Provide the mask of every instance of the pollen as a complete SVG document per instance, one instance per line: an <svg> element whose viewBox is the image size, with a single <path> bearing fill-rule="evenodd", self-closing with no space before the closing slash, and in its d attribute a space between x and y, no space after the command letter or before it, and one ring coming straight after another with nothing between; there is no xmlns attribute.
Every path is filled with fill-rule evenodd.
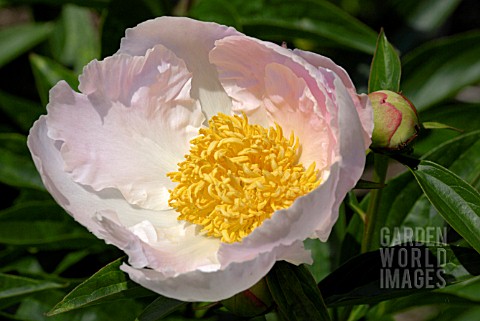
<svg viewBox="0 0 480 321"><path fill-rule="evenodd" d="M219 114L210 118L208 128L201 128L198 136L191 140L190 150L184 161L178 164L178 171L166 174L172 181L178 183L170 193L169 205L179 213L178 219L202 226L201 233L208 236L220 238L222 242L231 243L240 241L258 227L276 211L290 207L297 198L310 192L320 184L319 173L314 162L306 169L299 161L299 141L292 132L287 140L284 136L281 127L277 124L268 128L249 124L246 116L228 116L224 114Z"/></svg>

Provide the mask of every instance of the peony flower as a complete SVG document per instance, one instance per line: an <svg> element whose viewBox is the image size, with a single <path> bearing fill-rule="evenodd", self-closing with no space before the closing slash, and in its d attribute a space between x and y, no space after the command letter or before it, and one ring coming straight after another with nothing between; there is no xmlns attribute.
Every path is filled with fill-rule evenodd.
<svg viewBox="0 0 480 321"><path fill-rule="evenodd" d="M47 113L34 124L29 136L28 145L46 188L66 211L98 237L123 250L129 256L122 268L132 280L162 295L186 301L214 301L224 299L249 288L267 274L277 260L285 260L296 264L311 263L311 255L303 246L303 241L311 236L326 240L337 218L339 205L347 192L354 186L362 173L373 127L372 112L367 96L357 94L346 72L329 59L313 53L289 49L243 35L232 28L185 18L161 17L128 30L117 54L100 61L93 61L86 66L80 78L79 94L62 81L51 90Z"/></svg>

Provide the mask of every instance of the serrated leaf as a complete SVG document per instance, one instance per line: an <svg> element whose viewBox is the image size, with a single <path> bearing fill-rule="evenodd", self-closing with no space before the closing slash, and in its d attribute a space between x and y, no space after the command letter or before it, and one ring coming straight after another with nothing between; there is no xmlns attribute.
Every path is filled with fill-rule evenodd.
<svg viewBox="0 0 480 321"><path fill-rule="evenodd" d="M452 172L440 165L429 161L421 161L417 169L411 170L417 181L428 199L447 222L474 248L480 253L480 193L470 185Z"/></svg>
<svg viewBox="0 0 480 321"><path fill-rule="evenodd" d="M321 294L312 276L304 266L295 266L285 262L281 261L276 263L267 276L267 283L274 300L277 303L280 314L287 320L293 321L322 320L331 320Z"/></svg>
<svg viewBox="0 0 480 321"><path fill-rule="evenodd" d="M369 93L380 90L389 90L395 92L399 92L400 88L401 68L400 58L393 47L388 41L382 28L378 37L375 51L371 66L370 75L368 85L368 91Z"/></svg>
<svg viewBox="0 0 480 321"><path fill-rule="evenodd" d="M49 289L60 288L66 285L50 281L40 280L25 277L21 276L0 273L0 299L13 298L11 297L19 296Z"/></svg>
<svg viewBox="0 0 480 321"><path fill-rule="evenodd" d="M31 160L26 144L26 137L19 134L0 134L0 162L3 166L0 166L0 181L8 185L19 187L33 188L39 190L45 190L44 186L36 169Z"/></svg>
<svg viewBox="0 0 480 321"><path fill-rule="evenodd" d="M75 90L78 88L78 77L74 72L66 68L60 64L49 58L41 56L33 53L30 57L30 61L35 79L36 86L43 105L47 105L50 90L59 80L64 80Z"/></svg>
<svg viewBox="0 0 480 321"><path fill-rule="evenodd" d="M480 32L471 32L453 36L443 39L433 41L422 46L405 56L403 60L403 75L402 90L404 95L410 99L419 111L430 107L455 95L462 89L469 85L480 82L480 46L471 45L480 42Z"/></svg>
<svg viewBox="0 0 480 321"><path fill-rule="evenodd" d="M136 319L136 321L156 321L161 319L178 309L182 306L188 303L177 300L161 296L156 299L144 309L140 315Z"/></svg>
<svg viewBox="0 0 480 321"><path fill-rule="evenodd" d="M49 36L53 29L53 25L50 23L31 23L22 25L5 28L0 31L0 48L3 48L0 52L0 67L3 66L15 58L24 53L46 39Z"/></svg>
<svg viewBox="0 0 480 321"><path fill-rule="evenodd" d="M123 261L123 258L119 258L104 267L74 289L68 294L47 314L51 316L76 309L106 302L132 298L149 296L154 293L146 289L130 280L126 274L122 271L119 268Z"/></svg>

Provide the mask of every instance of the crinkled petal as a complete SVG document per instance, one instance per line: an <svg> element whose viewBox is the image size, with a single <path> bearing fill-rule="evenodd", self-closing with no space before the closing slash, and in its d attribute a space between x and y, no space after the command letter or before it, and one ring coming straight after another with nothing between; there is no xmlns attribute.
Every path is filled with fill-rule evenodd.
<svg viewBox="0 0 480 321"><path fill-rule="evenodd" d="M319 103L326 103L328 101L318 102L304 79L296 76L292 70L286 66L272 62L265 67L265 94L264 103L266 108L274 121L281 126L285 136L288 137L292 131L301 143L299 162L307 167L315 161L317 169L322 170L329 167L332 161L335 140L329 128L326 118L318 112L319 108Z"/></svg>
<svg viewBox="0 0 480 321"><path fill-rule="evenodd" d="M198 270L218 269L220 265L217 258L217 253L220 243L218 239L199 236L196 226L182 222L168 227L156 227L150 221L146 220L128 228L121 224L116 213L109 211L97 213L95 218L101 227L100 233L112 243L124 251L129 256L129 263L132 267L140 269L146 267L157 270L167 277L174 277L180 274ZM169 212L165 211L161 214L176 217L177 213L172 210Z"/></svg>
<svg viewBox="0 0 480 321"><path fill-rule="evenodd" d="M175 187L165 174L177 170L177 163L182 161L189 148L189 141L197 135L204 118L198 105L189 97L190 75L183 63L162 47L157 47L144 57L115 56L102 62L93 62L86 69L81 88L86 90L87 94L79 94L72 91L65 82L61 82L52 90L47 120L49 137L63 142L61 150L65 163L65 170L71 173L74 181L90 186L96 191L108 188L118 188L127 201L144 208L160 210L168 209L168 189ZM117 87L107 89L109 78L130 78L130 85L122 83L122 88L137 88L128 95L121 90L116 92ZM152 73L143 76L144 80L139 85L135 80L137 74ZM148 72L142 68L151 68ZM95 90L96 83L99 89Z"/></svg>
<svg viewBox="0 0 480 321"><path fill-rule="evenodd" d="M42 178L44 185L59 205L63 207L74 219L86 227L98 237L108 241L110 237L101 233L101 227L95 219L96 214L105 211L114 211L119 214L119 219L123 225L129 226L136 224L148 218L153 225L159 228L169 228L177 226L179 224L176 216L168 215L164 215L160 212L142 209L133 206L126 202L122 196L115 189L109 189L97 192L74 182L69 174L63 170L64 164L60 151L63 142L52 140L47 133L48 130L46 122L47 116L42 116L33 126L28 137L28 146L31 152L35 164Z"/></svg>
<svg viewBox="0 0 480 321"><path fill-rule="evenodd" d="M129 274L130 278L134 281L149 289L165 296L189 302L202 301L208 301L212 302L222 300L232 296L251 287L267 274L277 260L282 260L287 254L292 252L292 248L281 246L274 251L262 253L250 260L230 264L224 268L210 271L198 270L172 277L154 269L136 269L126 264L122 265L121 269ZM291 245L298 249L302 245Z"/></svg>
<svg viewBox="0 0 480 321"><path fill-rule="evenodd" d="M340 78L335 78L335 94L339 103L338 110L337 120L332 126L338 131L337 135L338 139L338 160L339 168L338 183L334 191L334 197L335 202L332 208L332 215L325 221L316 227L316 234L322 241L326 241L330 233L332 228L338 217L338 212L341 203L348 192L353 189L363 173L366 159L364 143L364 129L360 115L356 113L356 105L347 102L351 101L351 96L346 87L344 87Z"/></svg>
<svg viewBox="0 0 480 321"><path fill-rule="evenodd" d="M301 143L300 162L307 166L316 161L317 169L327 168L331 163L333 146L335 142L328 125L329 119L327 112L327 105L334 103L328 93L329 88L321 86L309 73L307 67L312 67L287 49L247 37L231 36L216 42L216 46L210 54L210 61L218 67L220 80L228 95L233 98L233 111L246 113L250 121L264 126L272 125L274 121L282 127L284 134L288 139L292 131Z"/></svg>
<svg viewBox="0 0 480 321"><path fill-rule="evenodd" d="M112 189L99 192L86 188L73 181L68 173L62 170L63 160L60 153L61 142L50 139L47 134L46 117L42 116L35 124L30 133L28 143L34 161L47 189L61 206L80 223L86 227L97 236L125 251L129 258L129 263L133 266L141 268L148 266L162 271L167 275L174 275L187 271L191 271L203 266L214 266L218 268L217 252L220 241L216 239L200 237L195 232L195 225L188 226L177 220L178 214L174 211L155 211L142 209L131 205L125 201L118 191Z"/></svg>
<svg viewBox="0 0 480 321"><path fill-rule="evenodd" d="M170 49L181 59L185 62L188 69L193 73L192 88L192 98L199 99L207 119L220 112L230 114L231 102L219 82L216 69L208 62L208 53L213 47L216 40L232 35L242 35L234 29L213 23L200 22L192 19L175 17L160 17L140 24L134 28L126 30L126 37L122 39L118 53L126 53L130 55L144 55L148 49L160 44Z"/></svg>
<svg viewBox="0 0 480 321"><path fill-rule="evenodd" d="M294 53L300 56L310 63L318 68L332 70L341 80L347 89L355 104L357 112L362 123L364 142L365 149L369 147L371 143L371 138L373 130L373 113L371 105L367 95L363 94L357 94L355 87L346 71L341 67L337 65L329 58L316 54L316 53L295 49Z"/></svg>
<svg viewBox="0 0 480 321"><path fill-rule="evenodd" d="M332 192L338 183L339 169L338 163L334 163L331 168L328 176L320 186L309 194L299 198L287 209L276 211L272 217L266 220L248 236L244 238L241 242L229 244L222 244L219 251L219 260L224 265L234 262L239 262L252 259L261 253L275 251L276 248L293 244L300 240L304 240L310 237L315 233L316 227L334 220L335 213L332 213L335 200ZM296 261L293 257L284 259L290 261ZM301 263L308 263L307 260Z"/></svg>
<svg viewBox="0 0 480 321"><path fill-rule="evenodd" d="M343 83L337 75L332 72L316 68L308 64L304 64L306 72L301 78L308 84L308 88L312 93L323 84L328 97L332 97L333 103L327 103L317 109L316 113L322 113L322 108L326 109L326 115L327 124L332 131L334 146L334 155L329 169L323 172L322 184L318 188L306 195L297 199L290 208L276 212L271 219L267 220L239 243L221 245L219 254L221 263L240 261L253 258L259 253L272 251L280 245L287 245L299 240L306 239L315 233L322 241L326 240L338 216L338 210L340 203L362 174L365 161L365 148L363 142L363 128L359 116L356 111L356 106ZM298 69L292 68L290 63L284 61L283 65L298 73ZM289 75L282 66L276 70L284 70L283 77ZM240 85L233 89L238 95ZM303 59L299 58L296 62L301 63ZM302 148L309 148L302 145L305 143L301 140ZM330 152L327 148L321 152ZM281 90L278 91L281 96Z"/></svg>
<svg viewBox="0 0 480 321"><path fill-rule="evenodd" d="M118 102L125 106L130 106L134 102L137 91L142 88L149 88L148 95L166 102L177 100L191 100L189 95L191 75L184 62L175 55L172 51L158 44L149 50L141 57L133 57L126 55L116 55L99 62L95 60L88 64L79 78L80 82L79 89L85 95L94 96L107 102ZM108 114L108 104L103 111Z"/></svg>

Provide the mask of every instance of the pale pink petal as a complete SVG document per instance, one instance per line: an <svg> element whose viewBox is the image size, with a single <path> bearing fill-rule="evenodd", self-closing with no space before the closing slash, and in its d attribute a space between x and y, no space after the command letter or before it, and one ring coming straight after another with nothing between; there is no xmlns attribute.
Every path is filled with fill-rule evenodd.
<svg viewBox="0 0 480 321"><path fill-rule="evenodd" d="M311 52L295 49L294 53L300 56L310 63L318 68L323 69L332 70L340 78L354 102L361 121L364 133L363 133L365 148L369 147L371 143L371 138L373 130L373 113L371 105L367 95L363 94L358 95L354 86L347 72L341 67L337 65L329 58Z"/></svg>
<svg viewBox="0 0 480 321"><path fill-rule="evenodd" d="M307 238L315 231L324 242L337 218L339 206L348 191L354 187L362 172L365 161L365 148L363 142L363 128L354 102L339 77L331 71L313 67L301 58L293 56L282 61L275 53L288 57L291 52L275 48L270 44L264 49L259 41L231 37L217 42L217 46L210 56L212 61L219 66L220 76L228 94L232 96L234 103L234 110L238 108L267 109L274 120L281 119L280 125L301 133L300 143L307 152L310 148L320 155L324 152L328 155L317 156L320 164L323 156L327 161L329 168L322 173L322 184L308 195L298 198L290 208L276 212L271 219L267 220L239 243L222 245L220 249L220 259L222 263L252 259L259 253L271 251L280 245L288 245ZM242 58L247 56L256 56L253 69L248 72L246 64L242 63ZM233 44L241 50L241 56L238 63L231 51ZM324 126L328 128L328 136L318 131ZM245 101L251 102L249 106L240 105ZM247 91L251 93L258 93L252 96L244 95ZM316 145L316 139L320 140L320 145ZM274 61L267 64L268 59ZM264 54L270 49L269 55ZM303 127L309 128L303 132Z"/></svg>
<svg viewBox="0 0 480 321"><path fill-rule="evenodd" d="M290 50L251 38L233 36L217 41L216 46L210 54L210 60L218 67L220 80L226 91L233 101L233 112L246 112L250 122L265 126L272 125L274 121L281 126L284 132L284 136L288 138L292 130L299 139L302 147L299 161L308 167L312 162L316 162L318 170L326 168L331 164L333 146L335 142L328 125L329 119L328 106L334 103L329 92L331 88L324 87L322 81L324 76L301 58L294 56ZM315 73L316 77L320 76L319 81L312 76L311 72Z"/></svg>
<svg viewBox="0 0 480 321"><path fill-rule="evenodd" d="M98 213L105 211L115 211L127 219L121 222L126 225L131 224L137 224L147 217L153 225L159 228L168 228L179 224L175 216L163 215L163 212L146 210L132 206L126 202L120 193L113 189L104 190L100 192L96 192L73 181L70 175L63 170L64 164L60 151L62 144L60 141L55 141L48 137L46 121L47 116L42 116L33 126L28 137L28 146L31 152L35 164L42 178L44 185L57 202L60 205L77 221L86 227L98 237L105 239L108 241L111 237L100 232L102 229L95 218Z"/></svg>
<svg viewBox="0 0 480 321"><path fill-rule="evenodd" d="M130 278L134 281L149 289L165 296L189 302L202 301L206 301L215 302L232 296L251 287L267 274L277 260L281 260L286 256L293 256L289 247L280 246L273 251L259 254L255 258L237 263L233 263L220 269L209 271L198 270L178 275L174 277L153 269L136 269L126 264L122 265L121 269L129 274Z"/></svg>
<svg viewBox="0 0 480 321"><path fill-rule="evenodd" d="M208 58L208 53L214 46L215 41L231 35L242 35L234 29L213 23L206 23L186 18L172 17L160 17L140 24L134 28L126 30L126 37L122 39L118 53L126 53L130 55L144 55L148 49L160 44L168 48L186 63L187 68L193 73L192 88L192 97L200 100L204 112L207 118L220 112L230 114L231 102L219 82L215 67L210 64Z"/></svg>
<svg viewBox="0 0 480 321"><path fill-rule="evenodd" d="M187 226L175 218L179 215L174 211L159 211L145 210L128 204L118 192L112 189L97 192L76 183L71 179L70 175L63 170L63 160L60 153L61 142L52 140L48 136L44 115L35 124L30 133L28 143L34 161L47 189L59 204L80 223L86 227L97 236L125 251L129 256L129 263L137 267L154 267L168 274L176 274L196 269L203 266L218 264L217 255L219 240L200 237L195 232L195 225Z"/></svg>
<svg viewBox="0 0 480 321"><path fill-rule="evenodd" d="M319 103L315 98L304 80L295 75L292 70L284 65L273 63L266 65L265 72L265 92L264 105L272 119L281 126L285 136L288 137L292 131L299 140L301 144L301 152L299 161L307 167L314 161L317 169L322 170L329 167L332 161L333 152L332 151L335 140L328 125L327 120L318 112L319 108Z"/></svg>
<svg viewBox="0 0 480 321"><path fill-rule="evenodd" d="M217 253L220 243L218 239L199 236L195 226L180 222L169 227L158 227L146 220L128 228L121 224L116 213L105 211L97 214L95 218L101 227L100 234L111 243L123 250L129 257L128 261L132 267L141 269L146 267L157 270L166 277L174 277L180 274L198 270L218 269L220 265L217 258ZM174 210L164 212L161 214L176 217Z"/></svg>
<svg viewBox="0 0 480 321"><path fill-rule="evenodd" d="M331 216L336 214L332 212L335 200L332 194L338 184L339 168L338 163L334 163L330 169L330 173L323 183L316 189L310 193L295 200L295 202L287 209L276 211L272 217L264 221L261 226L257 228L240 242L229 244L222 244L219 251L219 258L223 265L252 259L261 253L274 251L278 246L289 246L300 240L305 240L313 235L317 226L321 226L325 222L329 222L333 220Z"/></svg>
<svg viewBox="0 0 480 321"><path fill-rule="evenodd" d="M171 54L164 47L156 47L144 57L116 56L102 62L93 62L86 68L81 87L87 91L88 95L75 93L64 83L59 83L52 91L48 112L47 124L49 128L48 134L53 139L63 141L61 150L65 163L65 170L71 173L75 181L90 186L96 191L108 188L119 189L128 202L145 208L160 210L168 209L168 190L175 186L165 174L177 170L177 163L181 162L188 151L190 139L199 134L198 130L204 119L199 107L188 95L190 84L190 75L181 61ZM120 85L124 90L116 91L107 84L110 78L129 78L132 83ZM144 80L140 84L135 81L137 74L143 74ZM151 67L156 66L145 72L141 67ZM134 88L128 95L126 88Z"/></svg>
<svg viewBox="0 0 480 321"><path fill-rule="evenodd" d="M334 192L335 203L332 208L332 214L329 219L316 226L316 234L322 241L326 241L330 233L332 228L338 217L338 211L345 196L356 184L360 178L364 170L366 158L364 139L364 128L359 115L356 112L356 106L352 104L351 96L348 91L343 85L340 79L336 78L334 84L336 89L335 94L337 98L338 106L338 112L336 121L331 125L337 132L338 141L337 150L339 169L339 180Z"/></svg>
<svg viewBox="0 0 480 321"><path fill-rule="evenodd" d="M149 95L166 102L176 100L186 99L191 100L189 94L190 88L191 74L186 67L184 62L180 59L170 50L160 45L156 45L146 52L144 57L131 57L127 55L116 55L99 62L95 60L90 63L84 68L83 73L79 78L80 82L79 89L84 95L94 96L107 102L118 102L125 106L131 106L134 95L140 88L149 88ZM103 110L106 114L109 110Z"/></svg>

